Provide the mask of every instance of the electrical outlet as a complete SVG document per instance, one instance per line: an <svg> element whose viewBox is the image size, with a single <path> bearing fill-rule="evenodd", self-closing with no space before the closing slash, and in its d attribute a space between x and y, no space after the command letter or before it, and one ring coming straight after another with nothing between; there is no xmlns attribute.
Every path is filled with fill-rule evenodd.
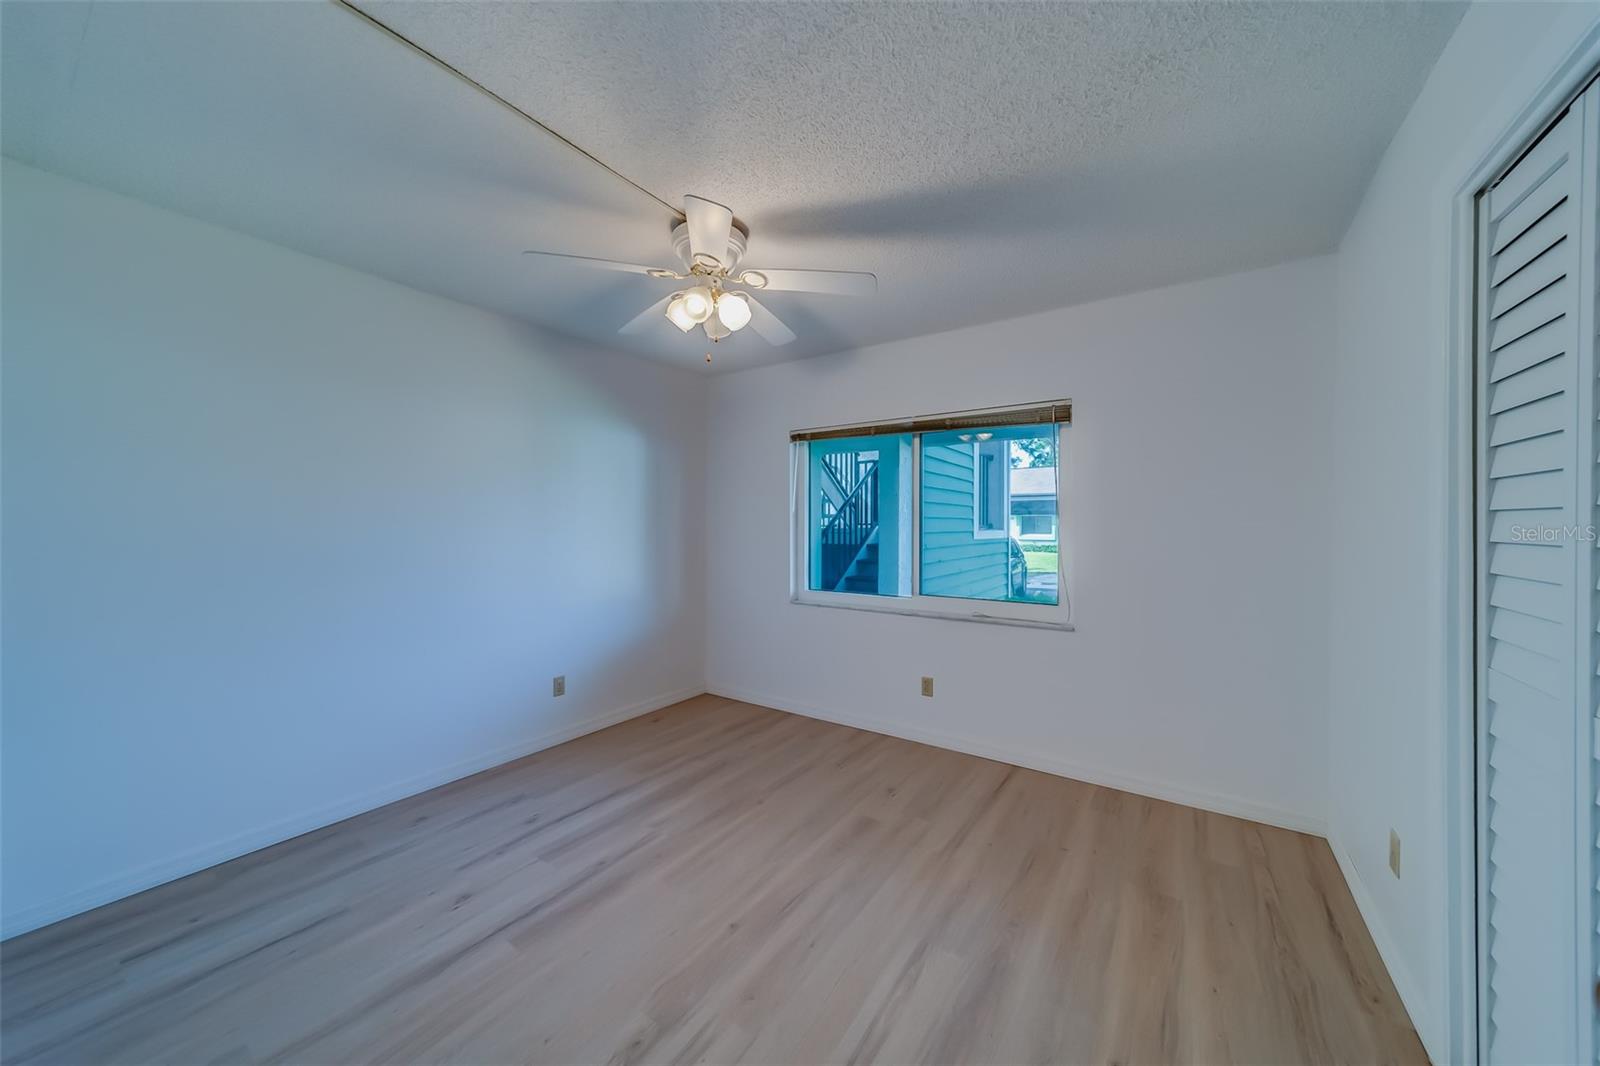
<svg viewBox="0 0 1600 1066"><path fill-rule="evenodd" d="M1394 876L1398 879L1401 875L1401 842L1397 833L1391 828L1389 839L1389 865Z"/></svg>
<svg viewBox="0 0 1600 1066"><path fill-rule="evenodd" d="M564 675L553 677L552 684L552 693L553 697L562 697L565 693L565 679Z"/></svg>
<svg viewBox="0 0 1600 1066"><path fill-rule="evenodd" d="M921 695L925 697L933 697L933 687L934 682L932 677L926 676L921 677Z"/></svg>

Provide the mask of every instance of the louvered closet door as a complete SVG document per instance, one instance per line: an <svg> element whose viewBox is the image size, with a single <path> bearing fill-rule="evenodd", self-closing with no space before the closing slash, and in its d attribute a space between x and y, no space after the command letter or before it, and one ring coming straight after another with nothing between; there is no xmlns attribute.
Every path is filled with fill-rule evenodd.
<svg viewBox="0 0 1600 1066"><path fill-rule="evenodd" d="M1478 749L1480 1051L1488 1063L1591 1062L1594 1054L1593 943L1594 844L1589 832L1596 654L1596 549L1589 532L1596 520L1596 378L1593 352L1595 185L1592 147L1595 109L1592 94L1578 101L1478 202L1479 661Z"/></svg>

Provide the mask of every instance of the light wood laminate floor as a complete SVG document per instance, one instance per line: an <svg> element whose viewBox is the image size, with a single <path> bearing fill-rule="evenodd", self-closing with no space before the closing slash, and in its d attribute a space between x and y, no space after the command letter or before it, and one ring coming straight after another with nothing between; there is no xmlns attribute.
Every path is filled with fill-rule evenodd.
<svg viewBox="0 0 1600 1066"><path fill-rule="evenodd" d="M0 945L0 1052L7 1061L588 1062L1422 1062L1425 1057L1323 840L706 695L371 812Z"/></svg>

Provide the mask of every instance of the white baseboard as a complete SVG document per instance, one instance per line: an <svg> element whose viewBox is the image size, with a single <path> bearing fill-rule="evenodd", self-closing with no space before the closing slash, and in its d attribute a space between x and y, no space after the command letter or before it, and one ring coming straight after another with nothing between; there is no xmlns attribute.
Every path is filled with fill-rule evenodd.
<svg viewBox="0 0 1600 1066"><path fill-rule="evenodd" d="M6 914L0 922L0 939L6 939L115 901L379 807L551 747L700 694L704 690L690 687L582 720L536 736L329 804L118 875L51 901Z"/></svg>
<svg viewBox="0 0 1600 1066"><path fill-rule="evenodd" d="M967 736L958 735L860 714L824 709L770 695L743 691L733 686L712 684L707 689L711 694L973 755L1047 773L1316 836L1327 836L1324 821L1307 815L1220 793L1178 787L1107 768L1084 764L1030 750L1000 746Z"/></svg>
<svg viewBox="0 0 1600 1066"><path fill-rule="evenodd" d="M1382 921L1381 913L1349 855L1340 842L1330 834L1328 843L1372 939L1429 1058L1435 1064L1450 1062L1443 1042L1444 1032L1435 1026L1429 1002L1409 969L1387 926Z"/></svg>

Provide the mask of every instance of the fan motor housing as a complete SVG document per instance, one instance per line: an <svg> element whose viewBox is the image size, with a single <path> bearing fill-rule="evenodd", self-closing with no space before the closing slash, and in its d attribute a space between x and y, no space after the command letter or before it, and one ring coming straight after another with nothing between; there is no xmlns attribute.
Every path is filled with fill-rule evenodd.
<svg viewBox="0 0 1600 1066"><path fill-rule="evenodd" d="M726 258L720 262L720 270L715 273L732 273L746 251L748 231L742 224L735 220L730 230L729 241ZM686 221L677 224L672 230L671 237L674 251L686 269L692 270L694 265L690 250L688 225Z"/></svg>

